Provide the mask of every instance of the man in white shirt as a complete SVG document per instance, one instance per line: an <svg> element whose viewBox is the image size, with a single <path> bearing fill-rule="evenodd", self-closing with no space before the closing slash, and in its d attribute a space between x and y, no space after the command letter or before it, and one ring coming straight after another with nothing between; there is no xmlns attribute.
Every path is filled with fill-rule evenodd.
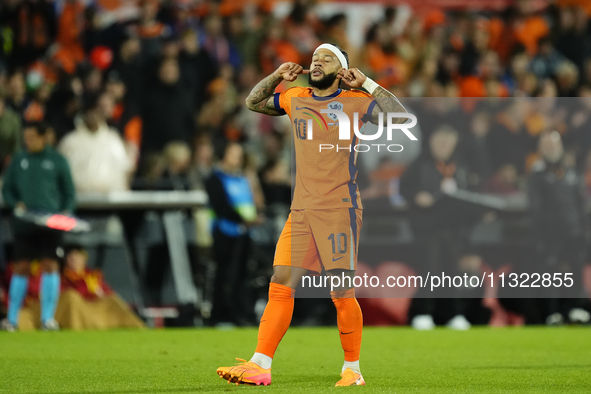
<svg viewBox="0 0 591 394"><path fill-rule="evenodd" d="M114 191L129 190L130 176L135 166L135 159L132 150L128 148L118 132L107 124L99 105L100 96L89 99L85 104L82 113L75 121L76 128L65 136L59 145L58 149L67 159L71 168L75 187L77 192L91 192L106 193Z"/></svg>

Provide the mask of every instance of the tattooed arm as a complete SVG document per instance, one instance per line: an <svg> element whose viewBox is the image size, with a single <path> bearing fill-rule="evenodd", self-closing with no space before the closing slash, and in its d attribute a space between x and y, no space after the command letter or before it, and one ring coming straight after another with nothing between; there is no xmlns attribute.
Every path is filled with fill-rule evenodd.
<svg viewBox="0 0 591 394"><path fill-rule="evenodd" d="M247 108L253 111L273 116L283 115L276 109L273 98L273 95L277 86L284 80L290 82L295 80L299 74L308 72L307 70L303 70L303 67L295 63L290 62L282 64L273 74L266 77L254 87L245 101Z"/></svg>
<svg viewBox="0 0 591 394"><path fill-rule="evenodd" d="M253 111L273 116L278 116L282 114L275 108L273 97L276 88L282 80L281 76L277 76L275 72L262 80L254 87L245 101L247 108Z"/></svg>
<svg viewBox="0 0 591 394"><path fill-rule="evenodd" d="M384 113L383 121L387 123L386 113L407 113L407 111L397 98L390 92L386 89L374 83L376 87L370 93L376 100L376 104L373 109L370 122L378 125L380 112ZM362 88L367 79L367 78L359 69L355 68L353 69L343 70L338 74L348 85L354 88ZM408 119L406 118L394 118L392 123L399 124L405 123Z"/></svg>
<svg viewBox="0 0 591 394"><path fill-rule="evenodd" d="M383 121L387 122L385 113L408 113L405 108L400 102L396 96L384 88L378 85L378 87L373 91L372 96L377 99L371 115L371 122L378 125L379 119L379 114L380 112L384 113L384 117ZM406 122L409 118L393 118L392 120L393 124L401 124Z"/></svg>

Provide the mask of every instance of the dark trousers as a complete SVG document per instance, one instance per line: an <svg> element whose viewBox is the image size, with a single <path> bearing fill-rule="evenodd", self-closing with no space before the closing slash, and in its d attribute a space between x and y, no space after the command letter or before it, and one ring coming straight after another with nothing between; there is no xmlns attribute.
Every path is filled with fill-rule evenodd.
<svg viewBox="0 0 591 394"><path fill-rule="evenodd" d="M425 279L428 274L441 276L442 272L451 277L463 274L458 268L458 262L465 252L468 234L468 226L453 225L443 228L413 228L417 244L416 264L412 265L414 270ZM433 293L428 285L418 290L411 304L409 315L410 319L417 315L425 314L437 317L438 323L442 323L459 314L465 314L471 303L467 298L480 298L481 294L471 289L447 287L436 289Z"/></svg>
<svg viewBox="0 0 591 394"><path fill-rule="evenodd" d="M0 275L4 272L6 265L5 250L5 246L2 234L2 232L1 225L2 227L1 216L0 219Z"/></svg>
<svg viewBox="0 0 591 394"><path fill-rule="evenodd" d="M564 279L564 273L572 273L573 287L554 287L540 288L541 293L540 296L544 297L541 301L541 306L543 315L548 316L554 313L560 313L567 314L570 309L582 307L584 303L584 298L588 298L585 292L583 281L583 268L586 261L586 243L583 237L552 237L554 238L544 240L537 243L536 247L539 265L533 271L537 272L541 275L547 273L551 275L553 281L554 273L559 273Z"/></svg>
<svg viewBox="0 0 591 394"><path fill-rule="evenodd" d="M250 255L251 240L248 233L237 237L230 237L216 229L213 234L214 244L214 258L216 263L212 315L213 322L229 322L242 325L252 321L254 315L252 301L250 295L248 281L248 262Z"/></svg>

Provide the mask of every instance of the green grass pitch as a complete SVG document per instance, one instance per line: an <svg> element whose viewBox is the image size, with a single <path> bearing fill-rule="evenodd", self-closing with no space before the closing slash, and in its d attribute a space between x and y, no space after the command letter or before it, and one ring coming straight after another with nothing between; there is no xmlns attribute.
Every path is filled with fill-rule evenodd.
<svg viewBox="0 0 591 394"><path fill-rule="evenodd" d="M297 391L309 393L355 390L362 392L406 393L591 393L591 328L522 328L504 329L476 328L466 332L438 329L428 332L419 332L406 328L365 328L361 359L362 372L367 383L366 387L334 388L342 363L342 353L336 328L293 328L289 330L275 356L272 386L265 387L234 386L219 378L215 371L218 366L233 365L235 356L248 359L252 354L257 336L256 329L238 329L230 331L207 329L76 332L44 332L0 333L0 393L211 393L240 392L291 393Z"/></svg>

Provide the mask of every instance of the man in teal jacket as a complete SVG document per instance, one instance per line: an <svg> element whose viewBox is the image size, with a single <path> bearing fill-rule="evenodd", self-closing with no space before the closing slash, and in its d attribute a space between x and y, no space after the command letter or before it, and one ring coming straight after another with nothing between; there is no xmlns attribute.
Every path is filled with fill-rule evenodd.
<svg viewBox="0 0 591 394"><path fill-rule="evenodd" d="M71 213L75 204L75 191L69 166L65 158L47 144L46 129L43 125L37 123L25 125L23 132L25 150L13 156L5 175L2 190L5 205L15 211L24 210L54 213ZM44 330L56 330L60 328L54 318L60 291L60 280L58 258L58 250L61 245L61 232L47 229L23 222L15 217L12 222L14 235L13 274L10 283L8 313L7 319L2 322L2 328L9 331L14 331L18 324L18 314L27 293L29 268L30 262L36 259L41 263L42 272L40 287L41 321Z"/></svg>

